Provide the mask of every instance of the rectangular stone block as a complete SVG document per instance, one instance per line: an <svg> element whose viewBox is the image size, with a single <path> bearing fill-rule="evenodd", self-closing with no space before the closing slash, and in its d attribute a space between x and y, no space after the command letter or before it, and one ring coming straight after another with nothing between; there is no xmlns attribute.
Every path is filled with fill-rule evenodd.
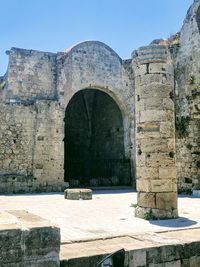
<svg viewBox="0 0 200 267"><path fill-rule="evenodd" d="M161 121L165 122L169 121L174 120L174 115L171 111L165 110L158 110L154 109L156 110L149 110L141 111L140 114L140 122L156 122L154 121L161 122Z"/></svg>
<svg viewBox="0 0 200 267"><path fill-rule="evenodd" d="M155 197L155 193L145 193L139 192L138 195L138 205L142 207L153 208L155 208L155 202L156 198Z"/></svg>
<svg viewBox="0 0 200 267"><path fill-rule="evenodd" d="M150 63L149 66L149 72L153 74L158 73L167 73L171 75L174 75L174 69L172 64L160 63Z"/></svg>
<svg viewBox="0 0 200 267"><path fill-rule="evenodd" d="M169 167L173 167L175 164L175 157L172 153L173 157L169 156L171 155L169 151L169 153L148 153L147 152L145 162L146 160L146 166L151 167L151 166L158 167L164 167L162 168Z"/></svg>
<svg viewBox="0 0 200 267"><path fill-rule="evenodd" d="M163 108L163 104L162 106L163 100L162 98L155 98L152 94L152 97L148 98L146 98L142 99L144 103L144 109L147 110L162 110Z"/></svg>
<svg viewBox="0 0 200 267"><path fill-rule="evenodd" d="M162 168L164 167L159 167L159 178L164 179L169 179L169 178L171 179L176 178L176 167L174 166L175 167L170 167Z"/></svg>
<svg viewBox="0 0 200 267"><path fill-rule="evenodd" d="M144 123L141 123L137 124L137 133L155 132L153 133L158 132L160 131L160 123L156 122L148 122Z"/></svg>
<svg viewBox="0 0 200 267"><path fill-rule="evenodd" d="M168 262L165 263L165 267L181 267L182 265L181 266L181 261L179 260L176 261Z"/></svg>
<svg viewBox="0 0 200 267"><path fill-rule="evenodd" d="M161 98L161 99L165 98L169 98L169 94L172 90L172 85L163 84L163 85L159 83L159 81L160 77L156 77L154 78L158 78L156 82L158 82L158 84L153 83L149 83L149 79L152 77L142 77L140 84L140 91L141 99L152 98L152 96L153 94L155 98Z"/></svg>
<svg viewBox="0 0 200 267"><path fill-rule="evenodd" d="M165 97L169 97L169 93L168 95L167 92L171 92L173 90L174 86L174 78L172 75L166 74L157 74L151 75L151 74L149 75L144 75L140 77L140 87L141 85L144 89L149 90L149 97L153 96L151 95L153 94L151 93L156 91L157 95L156 93L155 97L160 97L164 98Z"/></svg>
<svg viewBox="0 0 200 267"><path fill-rule="evenodd" d="M143 139L151 137L158 138L160 138L160 123L158 122L147 122L143 123L138 123L137 130L137 139Z"/></svg>
<svg viewBox="0 0 200 267"><path fill-rule="evenodd" d="M166 138L174 138L175 134L175 125L174 118L173 120L166 122L161 122L160 125L160 131L161 137Z"/></svg>
<svg viewBox="0 0 200 267"><path fill-rule="evenodd" d="M141 266L145 266L146 264L146 251L144 250L137 250L133 251L130 251L129 254L129 266L139 267Z"/></svg>
<svg viewBox="0 0 200 267"><path fill-rule="evenodd" d="M168 193L162 192L164 193L157 193L156 196L156 208L166 210L170 210L177 209L177 193L171 192L173 193Z"/></svg>
<svg viewBox="0 0 200 267"><path fill-rule="evenodd" d="M152 179L151 182L151 192L172 192L173 184L171 179L167 180L168 179L163 180L159 179Z"/></svg>
<svg viewBox="0 0 200 267"><path fill-rule="evenodd" d="M159 176L159 172L158 168L148 167L144 166L146 167L138 167L137 170L137 178L140 179L145 179L149 178L153 179L154 178L158 178Z"/></svg>
<svg viewBox="0 0 200 267"><path fill-rule="evenodd" d="M151 184L149 179L137 179L136 183L136 187L138 192L151 192Z"/></svg>
<svg viewBox="0 0 200 267"><path fill-rule="evenodd" d="M143 139L137 140L137 145L141 146L140 147L142 152L149 153L165 153L173 151L175 151L175 140L170 138L171 139L155 138L145 138L147 139Z"/></svg>
<svg viewBox="0 0 200 267"><path fill-rule="evenodd" d="M134 68L134 72L135 78L138 76L145 75L147 71L147 67L146 64L142 65L136 64L136 63L135 61Z"/></svg>

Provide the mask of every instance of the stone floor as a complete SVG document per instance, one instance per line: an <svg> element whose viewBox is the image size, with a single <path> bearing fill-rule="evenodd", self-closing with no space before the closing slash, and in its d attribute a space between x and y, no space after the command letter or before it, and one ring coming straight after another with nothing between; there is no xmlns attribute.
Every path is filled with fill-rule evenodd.
<svg viewBox="0 0 200 267"><path fill-rule="evenodd" d="M92 200L65 200L63 194L58 193L23 195L0 195L0 212L6 210L25 210L47 219L59 225L61 229L61 238L63 243L81 240L92 240L116 236L130 235L147 232L154 232L185 228L192 228L200 227L200 198L195 198L188 196L179 196L178 202L179 204L179 218L174 220L151 221L147 221L140 219L134 217L134 208L132 204L137 202L136 201L137 194L131 190L115 190L111 191L95 191Z"/></svg>

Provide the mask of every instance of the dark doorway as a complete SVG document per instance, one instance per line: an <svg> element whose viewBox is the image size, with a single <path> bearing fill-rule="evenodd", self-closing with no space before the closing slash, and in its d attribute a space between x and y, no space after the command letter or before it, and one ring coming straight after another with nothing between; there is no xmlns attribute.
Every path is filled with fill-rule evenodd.
<svg viewBox="0 0 200 267"><path fill-rule="evenodd" d="M91 187L106 186L131 185L130 172L130 160L125 157L123 120L121 112L115 101L107 94L101 91L94 89L86 89L80 91L73 96L66 109L65 116L65 181L69 182L71 187L93 186Z"/></svg>

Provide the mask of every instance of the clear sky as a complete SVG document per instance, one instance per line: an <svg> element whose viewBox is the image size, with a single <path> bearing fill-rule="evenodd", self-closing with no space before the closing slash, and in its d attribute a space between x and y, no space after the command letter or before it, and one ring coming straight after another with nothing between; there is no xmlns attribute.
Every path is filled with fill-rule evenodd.
<svg viewBox="0 0 200 267"><path fill-rule="evenodd" d="M104 42L117 52L123 58L129 58L133 50L143 45L147 45L153 40L159 38L166 38L180 30L187 11L193 0L2 0L0 7L1 12L0 19L0 75L4 74L6 70L9 57L5 55L5 51L13 47L17 47L52 52L62 51L67 48L75 44L85 40L98 40Z"/></svg>

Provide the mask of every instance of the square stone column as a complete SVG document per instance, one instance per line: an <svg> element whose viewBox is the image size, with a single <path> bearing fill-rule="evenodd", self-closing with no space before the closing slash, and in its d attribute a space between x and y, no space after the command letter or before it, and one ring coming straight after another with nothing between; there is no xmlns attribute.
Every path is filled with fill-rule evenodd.
<svg viewBox="0 0 200 267"><path fill-rule="evenodd" d="M136 216L142 218L150 219L163 218L174 218L178 216L177 207L177 185L176 176L175 153L175 118L173 97L174 81L174 73L173 62L167 46L159 45L150 45L152 46L143 47L136 51L133 57L133 67L135 78L135 85L136 135L136 185L138 193L138 205L136 209Z"/></svg>

